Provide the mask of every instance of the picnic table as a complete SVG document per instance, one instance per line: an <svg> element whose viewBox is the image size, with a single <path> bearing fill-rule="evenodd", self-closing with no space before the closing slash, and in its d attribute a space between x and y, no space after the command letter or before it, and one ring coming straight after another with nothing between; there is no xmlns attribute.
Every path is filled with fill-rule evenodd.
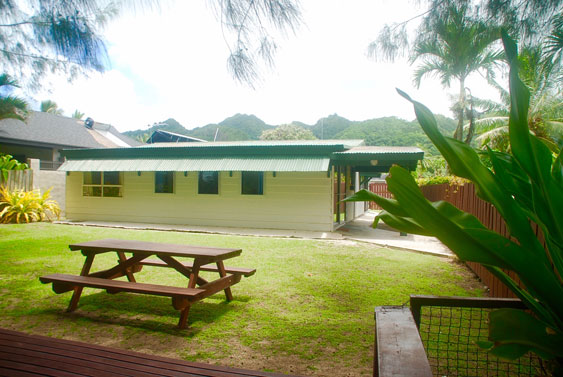
<svg viewBox="0 0 563 377"><path fill-rule="evenodd" d="M40 277L41 283L52 283L52 289L57 294L74 291L67 311L71 312L76 309L84 287L105 289L109 293L128 292L171 297L173 307L180 311L179 328L185 328L190 308L192 304L223 290L228 302L233 299L230 287L240 281L242 276L252 276L256 269L225 267L223 261L241 255L242 249L220 248L113 239L105 239L69 245L70 250L80 251L86 258L80 275L52 274ZM135 273L141 271L144 265L171 268L188 278L187 287L180 287L142 283L136 282ZM118 258L117 265L111 268L91 273L90 271L96 255L115 251ZM218 272L219 278L213 281L208 281L199 275L200 271ZM178 261L178 257L189 258L194 261ZM125 276L127 281L114 279ZM154 255L157 259L146 259Z"/></svg>

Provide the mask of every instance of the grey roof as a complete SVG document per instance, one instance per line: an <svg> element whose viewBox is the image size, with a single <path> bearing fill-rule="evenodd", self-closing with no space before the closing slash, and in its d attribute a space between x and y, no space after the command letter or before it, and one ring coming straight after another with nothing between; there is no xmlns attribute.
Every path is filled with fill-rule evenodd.
<svg viewBox="0 0 563 377"><path fill-rule="evenodd" d="M161 143L166 142L208 142L205 140L185 135L163 130L156 130L152 134L147 141L147 144Z"/></svg>
<svg viewBox="0 0 563 377"><path fill-rule="evenodd" d="M26 122L13 119L8 119L0 120L0 141L33 145L58 146L68 148L109 148L133 146L141 145L141 143L126 136L118 132L113 126L96 122L94 124L93 129L85 128L83 120L74 119L43 112L31 111L29 116Z"/></svg>

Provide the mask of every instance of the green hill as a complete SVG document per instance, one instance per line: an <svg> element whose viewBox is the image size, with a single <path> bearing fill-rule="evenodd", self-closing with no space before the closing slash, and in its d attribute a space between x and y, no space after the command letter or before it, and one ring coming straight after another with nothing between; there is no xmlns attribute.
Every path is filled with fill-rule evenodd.
<svg viewBox="0 0 563 377"><path fill-rule="evenodd" d="M431 156L439 153L424 133L416 120L410 121L395 117L388 117L359 121L351 121L343 117L334 114L327 117L319 119L313 126L297 121L291 123L312 131L318 139L364 139L367 145L392 146L418 146ZM123 134L142 141L146 140L155 130L159 129L194 137L205 140L230 141L258 140L263 131L275 128L275 126L269 125L254 115L237 114L217 124L210 124L189 130L173 119L168 119L151 126L144 130L128 131ZM441 115L436 115L438 126L444 135L451 136L456 128L456 121Z"/></svg>

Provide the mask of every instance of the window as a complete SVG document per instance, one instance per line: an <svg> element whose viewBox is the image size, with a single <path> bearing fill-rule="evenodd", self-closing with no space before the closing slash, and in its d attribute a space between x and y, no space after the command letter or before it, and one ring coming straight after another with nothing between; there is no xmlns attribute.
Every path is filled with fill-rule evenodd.
<svg viewBox="0 0 563 377"><path fill-rule="evenodd" d="M83 196L106 197L122 197L122 176L120 172L83 172Z"/></svg>
<svg viewBox="0 0 563 377"><path fill-rule="evenodd" d="M174 193L174 172L166 172L157 171L155 174L155 193Z"/></svg>
<svg viewBox="0 0 563 377"><path fill-rule="evenodd" d="M218 194L218 190L219 176L218 172L214 171L200 171L198 179L198 194Z"/></svg>
<svg viewBox="0 0 563 377"><path fill-rule="evenodd" d="M242 172L241 187L241 193L244 195L263 195L263 172Z"/></svg>

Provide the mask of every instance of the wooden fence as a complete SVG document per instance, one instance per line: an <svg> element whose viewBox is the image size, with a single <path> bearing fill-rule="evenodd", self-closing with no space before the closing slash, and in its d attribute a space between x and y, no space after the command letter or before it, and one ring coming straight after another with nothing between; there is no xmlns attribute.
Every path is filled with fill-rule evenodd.
<svg viewBox="0 0 563 377"><path fill-rule="evenodd" d="M369 185L369 191L370 191L380 196L387 198L393 198L392 193L388 191L386 182L370 182ZM369 209L372 210L381 210L382 208L374 202L369 202Z"/></svg>
<svg viewBox="0 0 563 377"><path fill-rule="evenodd" d="M30 168L25 170L7 170L0 171L0 186L6 187L9 191L16 190L20 190L29 191L33 189L33 172ZM7 179L3 176L6 171L7 173Z"/></svg>

